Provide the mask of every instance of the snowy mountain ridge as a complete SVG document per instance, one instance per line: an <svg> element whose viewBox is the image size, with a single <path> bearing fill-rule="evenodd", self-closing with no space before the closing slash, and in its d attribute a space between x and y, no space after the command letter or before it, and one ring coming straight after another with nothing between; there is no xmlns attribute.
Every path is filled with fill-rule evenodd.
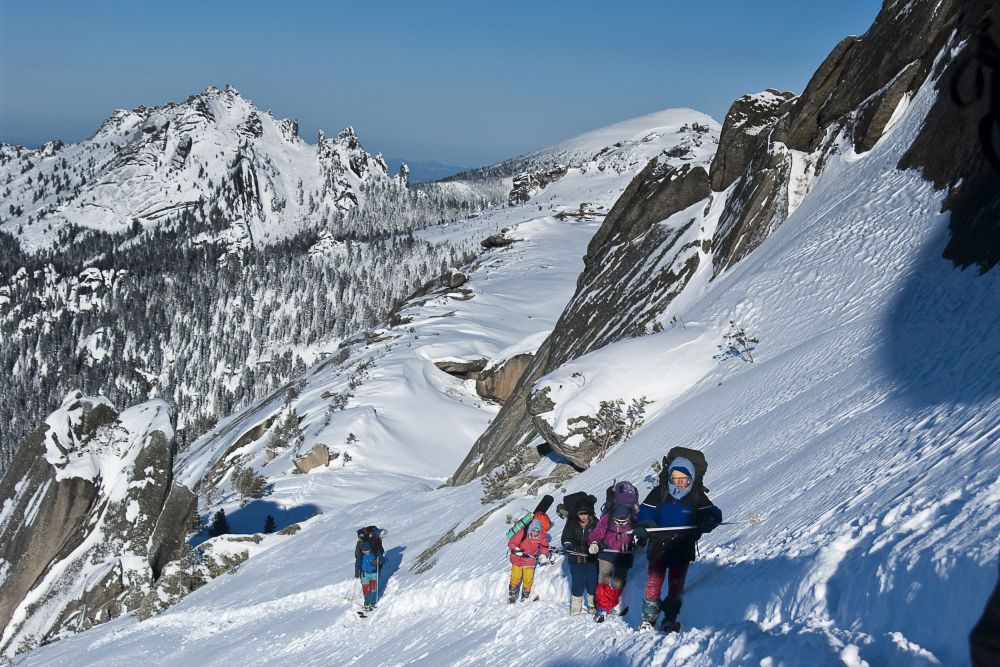
<svg viewBox="0 0 1000 667"><path fill-rule="evenodd" d="M212 202L231 227L232 244L273 243L296 233L304 224L358 207L364 198L363 185L377 181L394 181L405 187L405 174L390 178L383 158L367 154L350 126L331 139L320 132L315 146L299 138L297 121L275 118L269 112L261 113L231 85L222 90L211 87L181 103L114 111L92 137L78 144L50 143L36 150L4 145L0 149L0 181L5 184L5 205L0 229L16 233L25 249L46 248L57 242L61 229L71 225L118 234L134 226L149 228L206 200Z"/></svg>

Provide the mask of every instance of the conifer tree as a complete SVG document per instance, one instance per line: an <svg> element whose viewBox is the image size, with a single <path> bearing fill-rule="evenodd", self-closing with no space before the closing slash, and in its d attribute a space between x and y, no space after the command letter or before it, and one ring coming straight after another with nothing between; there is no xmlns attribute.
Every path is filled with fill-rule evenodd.
<svg viewBox="0 0 1000 667"><path fill-rule="evenodd" d="M210 526L210 532L213 537L229 533L230 527L224 509L221 508L213 515Z"/></svg>

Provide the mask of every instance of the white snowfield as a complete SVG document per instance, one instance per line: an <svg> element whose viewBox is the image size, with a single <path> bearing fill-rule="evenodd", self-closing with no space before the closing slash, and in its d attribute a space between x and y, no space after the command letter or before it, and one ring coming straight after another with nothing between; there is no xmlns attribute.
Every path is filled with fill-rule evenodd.
<svg viewBox="0 0 1000 667"><path fill-rule="evenodd" d="M648 665L966 665L966 638L997 578L1000 472L1000 382L995 313L1000 274L957 270L940 256L947 238L947 215L939 213L943 195L914 173L894 169L934 98L929 83L870 153L853 155L848 141L815 180L792 216L756 251L715 281L697 280L663 317L664 332L620 342L574 362L541 382L563 384L557 409L569 414L612 398L644 395L652 401L645 426L593 467L549 494L586 490L599 496L614 479L630 479L645 493L656 476L649 465L675 444L702 448L708 456L710 494L729 522L701 540L701 554L690 570L679 635L637 632L647 559L640 554L624 592L629 615L597 625L587 616L569 617L568 570L563 562L540 567L536 575L538 601L508 605L505 526L537 500L524 496L484 507L478 482L457 488L433 488L452 470L495 409L481 403L467 384L436 371L430 360L502 355L551 328L581 266L579 257L596 222L564 223L545 216L523 223L508 234L526 241L486 255L471 276L472 300L441 298L403 310L414 322L389 331L403 336L354 353L341 371L319 364L296 403L307 448L320 441L339 447L348 431L358 436L354 462L292 477L287 453L263 466L262 438L245 452L276 486L267 500L288 513L308 504L325 511L292 536L267 536L267 550L143 624L126 617L18 657L17 665ZM371 619L357 619L360 593L353 575L354 530L369 523L389 528L382 598ZM191 483L248 428L282 407L279 396L232 417L185 455L177 474ZM347 406L322 427L323 391L338 391L359 361L370 356L376 363ZM731 320L759 339L752 363L719 350ZM452 528L456 534L493 509L482 525L419 563L418 556ZM568 176L555 202L570 208L578 203ZM493 215L532 217L535 201ZM564 523L557 519L550 534L556 543Z"/></svg>

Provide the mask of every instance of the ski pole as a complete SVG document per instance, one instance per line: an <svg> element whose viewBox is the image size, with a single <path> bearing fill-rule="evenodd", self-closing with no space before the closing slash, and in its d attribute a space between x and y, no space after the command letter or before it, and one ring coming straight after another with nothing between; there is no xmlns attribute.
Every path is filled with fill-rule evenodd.
<svg viewBox="0 0 1000 667"><path fill-rule="evenodd" d="M550 547L550 551L556 553L564 555L580 556L585 557L590 556L591 554L583 552L576 551L563 548L554 547Z"/></svg>
<svg viewBox="0 0 1000 667"><path fill-rule="evenodd" d="M655 527L646 529L646 533L690 530L698 529L698 526L678 526L676 527ZM715 525L739 525L745 523L741 521L739 522L722 522ZM627 533L634 533L634 530L631 530Z"/></svg>

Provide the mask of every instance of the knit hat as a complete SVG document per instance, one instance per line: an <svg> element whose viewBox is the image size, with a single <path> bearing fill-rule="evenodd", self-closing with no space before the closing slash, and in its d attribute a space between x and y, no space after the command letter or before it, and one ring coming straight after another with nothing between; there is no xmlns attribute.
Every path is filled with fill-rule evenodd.
<svg viewBox="0 0 1000 667"><path fill-rule="evenodd" d="M536 533L540 534L542 531L542 526L539 520L536 519L531 521L529 525L529 534L533 534Z"/></svg>

